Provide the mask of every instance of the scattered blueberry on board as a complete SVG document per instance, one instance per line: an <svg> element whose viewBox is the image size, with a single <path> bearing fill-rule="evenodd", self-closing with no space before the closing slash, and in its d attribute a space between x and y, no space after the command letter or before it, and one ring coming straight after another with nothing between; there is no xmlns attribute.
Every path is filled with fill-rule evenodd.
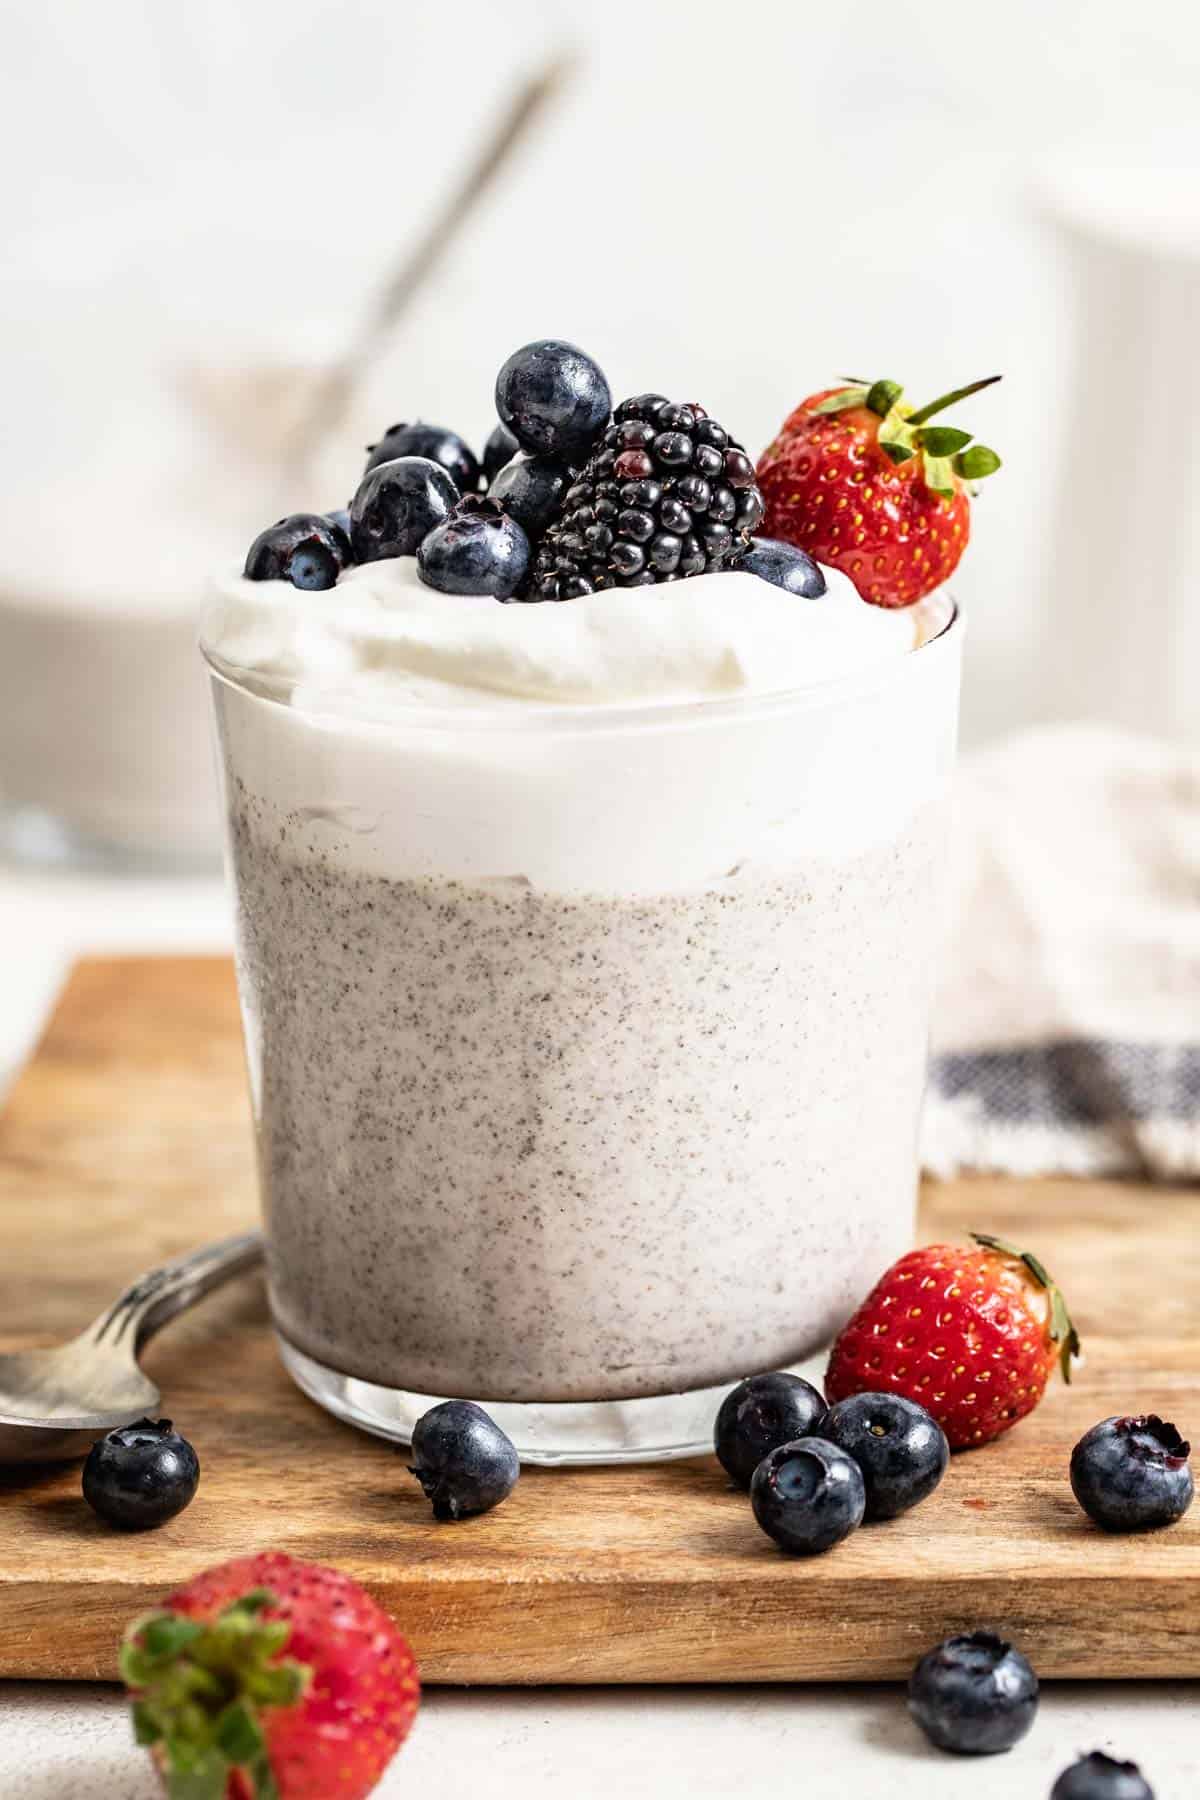
<svg viewBox="0 0 1200 1800"><path fill-rule="evenodd" d="M335 518L300 512L281 519L258 536L250 547L244 567L244 576L251 580L286 579L298 588L319 591L333 588L341 571L351 560L351 544L347 532Z"/></svg>
<svg viewBox="0 0 1200 1800"><path fill-rule="evenodd" d="M471 496L463 500L447 520L425 535L417 552L418 571L424 583L444 593L462 595L490 595L501 602L514 598L526 578L530 561L530 545L524 529L490 497Z"/></svg>
<svg viewBox="0 0 1200 1800"><path fill-rule="evenodd" d="M420 1483L439 1521L454 1521L488 1511L508 1497L521 1474L518 1455L512 1441L479 1405L465 1400L448 1400L432 1408L418 1420L412 1435L410 1471Z"/></svg>
<svg viewBox="0 0 1200 1800"><path fill-rule="evenodd" d="M521 450L515 435L503 424L498 422L486 441L483 456L483 478L489 486L496 476Z"/></svg>
<svg viewBox="0 0 1200 1800"><path fill-rule="evenodd" d="M406 456L422 457L436 462L450 474L461 495L473 493L479 485L480 465L473 451L459 434L446 428L419 421L392 425L377 444L368 446L368 459L364 473L368 473L383 462Z"/></svg>
<svg viewBox="0 0 1200 1800"><path fill-rule="evenodd" d="M1107 1754L1098 1751L1082 1757L1060 1775L1051 1792L1050 1800L1155 1800L1154 1792L1135 1763L1111 1759Z"/></svg>
<svg viewBox="0 0 1200 1800"><path fill-rule="evenodd" d="M788 592L804 598L819 598L827 592L827 580L821 568L807 552L781 541L762 537L754 537L750 547L739 563L739 567Z"/></svg>
<svg viewBox="0 0 1200 1800"><path fill-rule="evenodd" d="M496 411L503 425L509 429L523 449L575 463L583 461L608 422L613 402L609 385L597 363L577 346L558 340L541 339L524 346L507 359L497 377L495 392Z"/></svg>
<svg viewBox="0 0 1200 1800"><path fill-rule="evenodd" d="M823 1435L822 1428L828 1408L821 1393L803 1378L787 1372L777 1371L749 1377L731 1390L722 1401L714 1426L714 1450L724 1470L737 1485L748 1490L756 1468L768 1452L798 1439Z"/></svg>
<svg viewBox="0 0 1200 1800"><path fill-rule="evenodd" d="M441 465L425 457L407 456L379 464L364 476L351 504L351 543L355 560L360 563L395 557L415 555L425 537L448 518L461 498L453 479Z"/></svg>
<svg viewBox="0 0 1200 1800"><path fill-rule="evenodd" d="M784 1550L793 1555L816 1555L833 1548L861 1524L865 1511L865 1486L858 1464L842 1450L818 1437L809 1437L775 1448L759 1463L750 1485L751 1506L759 1526Z"/></svg>
<svg viewBox="0 0 1200 1800"><path fill-rule="evenodd" d="M1111 1417L1095 1425L1076 1444L1070 1460L1070 1481L1079 1506L1098 1524L1113 1532L1135 1532L1171 1525L1185 1514L1194 1498L1194 1480L1189 1462L1190 1447L1174 1425L1154 1415L1131 1417Z"/></svg>
<svg viewBox="0 0 1200 1800"><path fill-rule="evenodd" d="M82 1472L83 1497L100 1518L121 1529L135 1531L157 1527L182 1511L194 1497L199 1481L199 1462L193 1447L173 1429L170 1419L144 1419L113 1430L91 1447Z"/></svg>
<svg viewBox="0 0 1200 1800"><path fill-rule="evenodd" d="M866 1520L875 1521L893 1518L921 1503L939 1486L949 1462L949 1444L940 1426L923 1407L901 1395L866 1392L843 1399L830 1408L819 1433L854 1458L862 1471L866 1492Z"/></svg>
<svg viewBox="0 0 1200 1800"><path fill-rule="evenodd" d="M909 1678L908 1705L913 1718L937 1748L964 1755L994 1754L1008 1751L1028 1733L1036 1715L1039 1696L1038 1679L1025 1657L1010 1644L987 1631L950 1637L920 1659Z"/></svg>

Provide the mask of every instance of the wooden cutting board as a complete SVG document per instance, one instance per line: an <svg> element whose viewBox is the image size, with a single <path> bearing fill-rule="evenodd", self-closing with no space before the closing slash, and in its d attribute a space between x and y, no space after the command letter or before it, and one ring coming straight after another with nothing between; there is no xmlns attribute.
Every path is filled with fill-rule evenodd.
<svg viewBox="0 0 1200 1800"><path fill-rule="evenodd" d="M763 1537L711 1458L641 1470L527 1471L506 1505L474 1523L438 1527L395 1451L331 1420L293 1388L274 1355L259 1280L249 1277L167 1329L146 1354L168 1412L197 1446L204 1474L193 1506L160 1531L131 1538L103 1528L80 1499L78 1468L0 1471L0 1676L109 1678L122 1624L194 1570L229 1556L272 1546L339 1564L364 1582L411 1636L427 1681L484 1683L864 1679L903 1677L923 1649L950 1632L986 1623L1016 1637L1043 1676L1200 1676L1200 1507L1168 1533L1121 1540L1096 1531L1076 1508L1065 1476L1071 1444L1090 1423L1117 1411L1158 1410L1200 1438L1200 1193L1109 1182L973 1180L926 1187L922 1229L928 1237L982 1226L1035 1245L1068 1288L1087 1349L1087 1366L1005 1442L956 1458L935 1498L909 1518L863 1530L830 1556L789 1561ZM0 1347L55 1339L87 1321L136 1271L255 1218L254 1177L232 974L223 959L91 960L76 967L38 1054L19 1080L0 1124Z"/></svg>

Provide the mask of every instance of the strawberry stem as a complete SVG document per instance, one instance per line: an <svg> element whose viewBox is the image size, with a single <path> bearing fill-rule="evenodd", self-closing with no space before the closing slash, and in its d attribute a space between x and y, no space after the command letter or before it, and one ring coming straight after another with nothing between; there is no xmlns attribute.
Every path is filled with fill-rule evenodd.
<svg viewBox="0 0 1200 1800"><path fill-rule="evenodd" d="M947 393L908 416L907 422L909 426L916 427L963 399L983 390L1002 379L999 374L972 383Z"/></svg>
<svg viewBox="0 0 1200 1800"><path fill-rule="evenodd" d="M1043 1263L1034 1254L993 1235L971 1232L971 1238L980 1246L1009 1256L1023 1264L1039 1285L1047 1291L1050 1304L1050 1339L1059 1346L1059 1363L1064 1382L1070 1385L1072 1360L1080 1355L1081 1343L1061 1290L1051 1277Z"/></svg>

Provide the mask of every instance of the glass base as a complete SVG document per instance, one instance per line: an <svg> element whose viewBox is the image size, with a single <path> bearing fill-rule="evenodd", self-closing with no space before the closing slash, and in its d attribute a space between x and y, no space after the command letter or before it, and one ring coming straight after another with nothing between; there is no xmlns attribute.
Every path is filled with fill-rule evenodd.
<svg viewBox="0 0 1200 1800"><path fill-rule="evenodd" d="M738 1377L726 1383L678 1394L617 1401L525 1403L481 1399L480 1403L514 1442L522 1463L547 1467L652 1463L712 1453L714 1421L721 1401ZM406 1445L419 1418L446 1396L414 1393L379 1385L332 1370L302 1352L276 1331L276 1338L285 1367L303 1392L336 1417L373 1435ZM824 1367L822 1354L792 1369L820 1386Z"/></svg>

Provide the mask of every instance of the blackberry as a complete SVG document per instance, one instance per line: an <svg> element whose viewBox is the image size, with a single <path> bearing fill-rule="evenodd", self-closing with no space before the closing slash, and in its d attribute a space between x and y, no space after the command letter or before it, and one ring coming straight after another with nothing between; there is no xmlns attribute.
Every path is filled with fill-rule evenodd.
<svg viewBox="0 0 1200 1800"><path fill-rule="evenodd" d="M746 451L696 404L677 405L654 393L622 400L589 459L576 476L541 539L524 599L559 601L614 587L646 585L736 566L763 516L763 504Z"/></svg>

